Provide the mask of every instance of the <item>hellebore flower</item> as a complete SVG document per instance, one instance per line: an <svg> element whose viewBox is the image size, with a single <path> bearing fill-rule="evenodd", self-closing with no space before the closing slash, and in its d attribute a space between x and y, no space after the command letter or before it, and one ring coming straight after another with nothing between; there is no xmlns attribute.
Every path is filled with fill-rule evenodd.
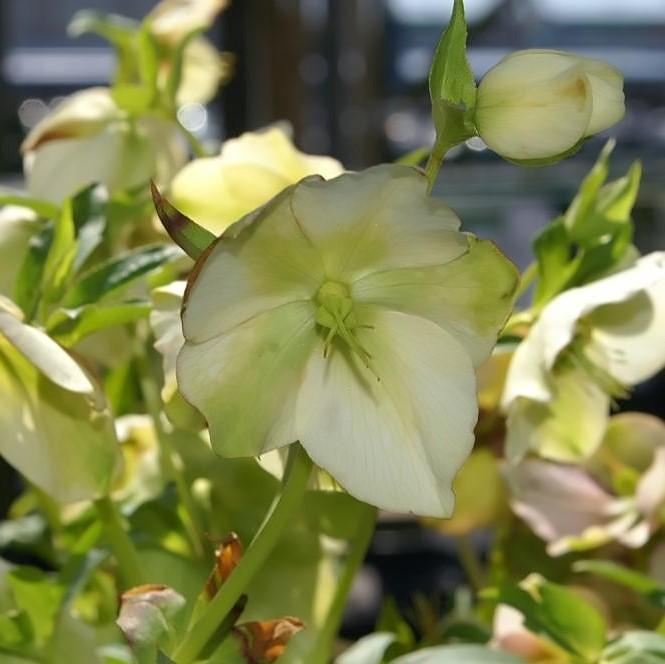
<svg viewBox="0 0 665 664"><path fill-rule="evenodd" d="M543 310L540 317L516 351L509 369L501 405L508 414L507 457L515 461L530 450L553 460L573 462L589 457L598 448L605 431L611 398L625 396L627 388L654 376L665 364L665 346L662 342L662 330L665 323L665 252L656 252L638 259L633 266L587 285L569 290L554 298Z"/></svg>
<svg viewBox="0 0 665 664"><path fill-rule="evenodd" d="M120 454L110 415L101 390L75 360L43 331L22 322L21 313L10 301L0 297L0 436L0 454L34 484L58 501L71 502L97 497L108 492L120 459Z"/></svg>
<svg viewBox="0 0 665 664"><path fill-rule="evenodd" d="M178 383L185 398L202 412L208 423L214 449L223 456L255 456L299 440L313 459L355 497L386 509L435 516L449 515L453 507L452 479L472 449L476 416L475 369L487 358L511 308L517 278L515 267L490 243L458 231L460 221L446 205L427 196L427 179L415 169L399 166L380 166L326 181L319 177L307 177L228 229L197 262L185 295L182 315L185 343L177 362Z"/></svg>
<svg viewBox="0 0 665 664"><path fill-rule="evenodd" d="M218 235L239 218L264 204L286 187L297 182L307 175L320 175L327 179L343 173L343 165L329 157L307 155L297 150L283 131L275 127L261 133L248 133L225 142L218 157L196 159L185 166L174 178L171 188L171 199L175 206L208 230Z"/></svg>
<svg viewBox="0 0 665 664"><path fill-rule="evenodd" d="M28 191L32 196L57 203L88 185L96 182L104 184L111 193L132 188L146 183L152 178L159 182L168 182L176 171L187 161L186 147L174 123L157 117L131 118L128 113L117 105L109 88L90 88L71 95L30 131L22 146Z"/></svg>
<svg viewBox="0 0 665 664"><path fill-rule="evenodd" d="M542 50L525 50L510 54L487 73L478 87L475 121L478 133L490 148L505 158L518 161L557 160L576 148L584 139L607 129L622 119L625 112L622 73L603 61L576 56L565 52Z"/></svg>

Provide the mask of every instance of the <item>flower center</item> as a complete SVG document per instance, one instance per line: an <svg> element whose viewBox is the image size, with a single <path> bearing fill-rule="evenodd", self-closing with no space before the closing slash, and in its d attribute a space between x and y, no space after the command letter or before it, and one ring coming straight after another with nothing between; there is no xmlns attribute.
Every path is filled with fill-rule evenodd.
<svg viewBox="0 0 665 664"><path fill-rule="evenodd" d="M365 366L379 379L371 364L372 356L362 345L357 335L357 330L361 328L372 329L372 326L360 324L355 314L349 288L344 284L333 281L327 281L319 289L314 299L318 306L315 318L317 324L327 330L324 346L324 357L328 356L333 341L337 336L345 343L351 352L357 355Z"/></svg>

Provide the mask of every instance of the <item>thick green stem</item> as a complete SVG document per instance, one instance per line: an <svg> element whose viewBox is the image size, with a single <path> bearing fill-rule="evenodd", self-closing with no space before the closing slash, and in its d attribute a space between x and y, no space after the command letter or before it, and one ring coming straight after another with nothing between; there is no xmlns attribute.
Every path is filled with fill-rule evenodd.
<svg viewBox="0 0 665 664"><path fill-rule="evenodd" d="M290 449L281 492L276 498L263 523L249 546L240 562L205 609L199 619L191 625L172 657L176 664L192 664L200 654L245 590L247 586L266 561L274 548L283 530L290 522L301 503L307 484L311 469L311 462L299 443L293 443Z"/></svg>
<svg viewBox="0 0 665 664"><path fill-rule="evenodd" d="M484 573L481 565L479 561L475 549L467 535L461 535L456 538L459 559L466 574L469 582L475 591L480 590L484 584Z"/></svg>
<svg viewBox="0 0 665 664"><path fill-rule="evenodd" d="M177 122L181 132L188 142L196 158L202 158L210 156L200 140L190 131L186 128L178 121Z"/></svg>
<svg viewBox="0 0 665 664"><path fill-rule="evenodd" d="M429 157L425 167L425 172L428 182L428 193L431 194L435 184L439 172L442 166L445 153L445 149L443 149L439 146L435 145Z"/></svg>
<svg viewBox="0 0 665 664"><path fill-rule="evenodd" d="M116 506L110 498L106 496L95 501L95 505L104 526L105 534L108 544L113 553L117 563L121 580L121 587L125 589L140 585L146 582L138 552L124 527L122 518L119 513Z"/></svg>
<svg viewBox="0 0 665 664"><path fill-rule="evenodd" d="M538 264L534 261L527 267L521 276L520 282L515 295L515 300L518 300L528 289L538 276Z"/></svg>
<svg viewBox="0 0 665 664"><path fill-rule="evenodd" d="M148 359L144 353L138 353L137 358L137 364L139 369L141 389L146 408L151 418L160 448L161 458L164 471L170 480L174 483L180 504L184 513L180 517L186 531L193 554L198 557L203 557L205 553L201 539L202 528L197 509L186 481L179 467L182 463L172 442L170 432L166 430L161 415L162 405L159 389L152 373Z"/></svg>
<svg viewBox="0 0 665 664"><path fill-rule="evenodd" d="M331 661L331 652L343 617L343 613L353 581L364 559L375 529L377 509L368 505L362 505L362 513L357 530L349 543L349 550L343 571L337 582L335 594L326 616L325 621L320 630L311 654L308 660L308 664L326 664Z"/></svg>

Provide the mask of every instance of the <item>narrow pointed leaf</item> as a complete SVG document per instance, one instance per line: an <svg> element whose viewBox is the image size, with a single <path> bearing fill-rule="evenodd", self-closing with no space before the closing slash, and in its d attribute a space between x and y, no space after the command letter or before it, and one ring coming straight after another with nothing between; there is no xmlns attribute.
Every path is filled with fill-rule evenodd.
<svg viewBox="0 0 665 664"><path fill-rule="evenodd" d="M165 229L173 240L179 246L192 258L196 260L215 239L214 235L204 228L200 226L173 206L160 192L156 185L152 182L151 191L156 211Z"/></svg>

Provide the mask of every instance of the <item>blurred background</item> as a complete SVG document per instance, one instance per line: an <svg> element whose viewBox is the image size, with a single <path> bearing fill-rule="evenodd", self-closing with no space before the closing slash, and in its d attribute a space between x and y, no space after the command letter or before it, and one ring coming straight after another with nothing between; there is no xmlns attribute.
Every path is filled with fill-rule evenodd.
<svg viewBox="0 0 665 664"><path fill-rule="evenodd" d="M296 144L305 152L333 154L349 168L361 168L433 144L433 130L429 117L427 77L433 49L450 15L452 0L234 0L209 34L220 48L235 55L235 75L208 107L193 104L180 110L180 120L203 141L217 141L285 119L292 125ZM509 51L526 48L561 48L609 61L625 73L628 117L611 132L619 140L612 163L613 175L622 174L637 157L644 161L644 180L636 210L637 245L644 251L665 247L665 0L466 0L470 28L470 61L479 78ZM89 8L140 18L152 8L153 0L0 0L0 184L20 184L19 145L24 135L64 96L79 88L108 83L114 55L102 40L90 35L74 40L67 38L67 23L77 10ZM591 139L577 156L548 169L525 169L503 162L475 138L455 150L442 170L436 190L462 217L465 227L495 240L522 268L530 262L530 244L536 230L565 209L607 137ZM368 563L358 582L346 630L351 637L370 629L382 590L411 611L429 611L432 604L419 605L412 592L447 602L464 577L449 539L399 521L386 524L376 535Z"/></svg>

